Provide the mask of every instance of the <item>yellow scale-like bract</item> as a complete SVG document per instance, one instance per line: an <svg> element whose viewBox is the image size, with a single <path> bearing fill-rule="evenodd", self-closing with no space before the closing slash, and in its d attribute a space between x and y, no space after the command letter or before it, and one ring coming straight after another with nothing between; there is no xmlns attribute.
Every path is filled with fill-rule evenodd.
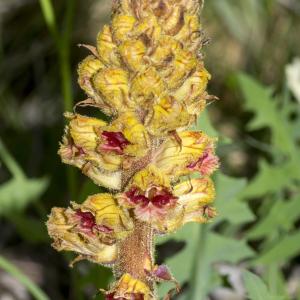
<svg viewBox="0 0 300 300"><path fill-rule="evenodd" d="M78 167L98 185L109 189L112 194L99 194L89 197L82 205L74 204L71 209L54 208L47 223L50 236L54 239L54 247L59 250L72 250L79 254L79 259L85 258L97 263L108 265L118 264L121 242L134 232L136 222L148 224L155 234L172 233L188 222L205 223L215 216L215 209L211 205L214 199L214 185L209 177L218 166L218 160L214 153L214 140L202 132L187 130L193 125L204 108L209 97L206 90L210 75L204 66L200 52L202 45L202 34L199 16L201 5L198 0L113 0L112 24L103 26L97 37L96 47L87 46L91 53L78 66L78 82L89 98L81 102L77 105L96 107L110 117L110 122L74 113L66 113L69 120L59 151L63 162ZM149 282L162 279L149 274L155 269L161 270L150 262L145 279L123 271L118 281L106 295L107 299L156 299L152 288L148 287ZM191 173L198 174L192 179L188 179Z"/></svg>

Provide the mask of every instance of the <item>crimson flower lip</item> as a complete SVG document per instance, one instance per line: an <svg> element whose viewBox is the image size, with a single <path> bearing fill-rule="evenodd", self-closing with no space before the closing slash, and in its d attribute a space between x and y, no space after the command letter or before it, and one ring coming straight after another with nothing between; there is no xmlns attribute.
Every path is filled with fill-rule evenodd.
<svg viewBox="0 0 300 300"><path fill-rule="evenodd" d="M199 157L199 159L191 163L187 166L188 169L193 170L199 171L203 176L210 175L212 174L219 165L219 161L218 157L213 154L210 150L207 150L203 155Z"/></svg>
<svg viewBox="0 0 300 300"><path fill-rule="evenodd" d="M160 190L156 187L152 187L146 196L142 191L141 191L137 188L132 188L130 191L126 192L126 196L127 196L129 200L135 204L140 205L144 207L151 203L155 206L159 208L161 208L171 203L173 199L178 199L175 197L165 189Z"/></svg>
<svg viewBox="0 0 300 300"><path fill-rule="evenodd" d="M123 154L123 151L126 146L130 144L131 143L127 140L122 132L114 132L104 131L101 133L101 137L104 139L105 143L100 146L101 150L112 151L116 152L118 154Z"/></svg>
<svg viewBox="0 0 300 300"><path fill-rule="evenodd" d="M84 212L79 209L76 212L76 216L78 217L80 221L80 225L82 229L86 230L89 234L93 234L93 230L96 230L100 232L107 233L111 233L113 230L107 226L103 225L97 225L96 222L94 215L90 212Z"/></svg>

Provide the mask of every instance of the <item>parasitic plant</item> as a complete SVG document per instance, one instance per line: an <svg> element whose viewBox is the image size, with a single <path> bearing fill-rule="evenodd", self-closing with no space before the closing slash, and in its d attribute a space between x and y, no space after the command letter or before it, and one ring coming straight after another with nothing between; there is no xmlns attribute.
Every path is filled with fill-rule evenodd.
<svg viewBox="0 0 300 300"><path fill-rule="evenodd" d="M76 261L83 259L112 268L117 281L107 291L103 291L107 300L156 300L156 282L171 281L178 285L166 266L154 264L154 239L156 235L172 233L188 222L205 223L215 216L215 210L211 205L215 196L214 185L209 177L218 166L218 159L214 154L215 140L200 131L192 131L187 129L194 123L210 98L205 90L210 76L204 66L200 51L204 41L199 21L199 15L202 5L198 0L114 0L113 5L112 23L105 25L98 35L96 47L84 45L92 52L78 66L79 84L89 97L76 105L96 107L110 117L109 122L76 113L65 113L68 122L59 151L63 162L77 167L97 185L107 188L109 192L89 196L81 205L73 202L69 208L53 208L47 224L49 234L54 240L53 246L58 250L75 251L78 255Z"/></svg>

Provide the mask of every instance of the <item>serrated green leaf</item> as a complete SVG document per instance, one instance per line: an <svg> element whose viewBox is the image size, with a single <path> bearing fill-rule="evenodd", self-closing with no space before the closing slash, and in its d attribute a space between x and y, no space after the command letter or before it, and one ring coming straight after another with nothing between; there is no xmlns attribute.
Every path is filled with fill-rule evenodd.
<svg viewBox="0 0 300 300"><path fill-rule="evenodd" d="M297 164L291 162L280 166L275 166L268 163L264 160L260 160L259 165L259 170L257 174L251 181L244 190L240 196L243 198L256 198L268 193L274 193L280 191L285 188L289 187L294 184L293 181L294 178L298 178L299 173L298 169Z"/></svg>
<svg viewBox="0 0 300 300"><path fill-rule="evenodd" d="M182 241L186 242L186 247L177 255L166 260L167 263L175 277L181 284L187 281L191 281L197 278L201 279L197 283L197 288L201 289L201 294L204 295L209 292L213 284L213 279L215 275L213 268L213 264L217 262L222 262L237 263L244 259L253 257L254 253L250 247L242 239L241 241L230 238L224 237L218 234L201 230L200 229L208 225L188 224L171 237L177 241ZM160 295L164 295L168 291L169 286L163 283L160 287ZM194 271L195 266L199 266L201 263L201 267L197 267ZM201 249L197 248L201 245ZM196 270L197 274L193 274Z"/></svg>
<svg viewBox="0 0 300 300"><path fill-rule="evenodd" d="M254 300L283 300L283 297L281 296L276 295L272 295L269 291L266 285L261 278L260 278L256 275L248 271L244 271L243 274L243 278L248 295L249 299Z"/></svg>
<svg viewBox="0 0 300 300"><path fill-rule="evenodd" d="M241 224L253 221L255 217L251 210L249 209L248 204L244 203L240 200L238 196L243 190L247 186L247 181L244 179L239 179L227 176L219 172L215 177L216 187L216 192L217 196L216 198L215 205L217 209L220 214L212 225L214 226L220 222L226 220L233 224Z"/></svg>
<svg viewBox="0 0 300 300"><path fill-rule="evenodd" d="M290 155L296 159L298 157L296 148L292 138L292 129L287 118L281 112L278 107L278 103L272 97L272 90L263 86L251 77L245 74L239 74L237 78L246 101L245 103L246 109L253 112L254 116L248 127L250 130L259 129L265 127L270 127L272 131L272 144L275 148L275 151L279 150Z"/></svg>
<svg viewBox="0 0 300 300"><path fill-rule="evenodd" d="M275 262L278 263L282 263L289 260L294 257L300 254L300 232L294 232L294 233L287 235L279 240L273 247L261 254L258 258L253 261L254 264L270 264Z"/></svg>
<svg viewBox="0 0 300 300"><path fill-rule="evenodd" d="M293 228L293 224L300 218L300 199L297 197L288 201L278 200L273 206L270 212L263 218L248 232L247 237L249 239L255 239L262 238L267 236L275 230L282 229L288 231Z"/></svg>

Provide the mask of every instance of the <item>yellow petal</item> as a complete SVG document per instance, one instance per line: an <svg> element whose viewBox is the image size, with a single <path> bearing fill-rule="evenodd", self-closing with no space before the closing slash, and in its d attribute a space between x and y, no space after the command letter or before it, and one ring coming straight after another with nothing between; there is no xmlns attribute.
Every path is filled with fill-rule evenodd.
<svg viewBox="0 0 300 300"><path fill-rule="evenodd" d="M137 37L144 36L145 36L147 40L152 40L154 43L160 38L162 30L161 27L158 22L157 18L152 14L151 14L146 17L139 20L138 25L137 23L132 33L132 35Z"/></svg>
<svg viewBox="0 0 300 300"><path fill-rule="evenodd" d="M150 141L149 135L145 127L141 122L135 113L130 111L125 112L108 126L105 130L109 131L118 132L118 131L122 132L125 138L129 141L129 145L126 146L123 153L132 156L140 157L145 155L149 151Z"/></svg>
<svg viewBox="0 0 300 300"><path fill-rule="evenodd" d="M170 180L168 176L167 176L159 169L155 166L150 164L146 167L148 168L143 169L135 174L131 181L129 186L132 185L137 187L144 191L145 191L151 186L162 186L167 188L170 187Z"/></svg>
<svg viewBox="0 0 300 300"><path fill-rule="evenodd" d="M70 134L76 146L80 147L87 151L92 151L96 149L98 137L96 133L97 129L98 129L106 125L106 122L98 119L84 116L77 114L69 116L72 118L69 125Z"/></svg>
<svg viewBox="0 0 300 300"><path fill-rule="evenodd" d="M103 63L93 55L90 55L87 57L79 64L78 69L78 76L79 74L78 82L80 86L88 95L92 97L95 96L95 92L92 86L91 81L92 76L105 67Z"/></svg>
<svg viewBox="0 0 300 300"><path fill-rule="evenodd" d="M131 89L131 94L135 101L140 105L149 99L151 99L160 95L165 90L165 86L164 83L156 70L152 67L151 67L144 72L140 74L139 74L132 80Z"/></svg>
<svg viewBox="0 0 300 300"><path fill-rule="evenodd" d="M186 101L191 99L195 99L197 97L202 95L206 88L207 84L208 81L211 77L207 70L203 68L199 65L196 71L188 78L187 79L179 89L173 94L175 98L182 101Z"/></svg>
<svg viewBox="0 0 300 300"><path fill-rule="evenodd" d="M178 202L186 207L190 207L191 208L195 206L201 206L209 204L214 200L215 196L215 191L213 181L209 178L199 178L195 179L192 179L188 181L181 182L173 187L173 191L174 195L178 197Z"/></svg>
<svg viewBox="0 0 300 300"><path fill-rule="evenodd" d="M117 15L113 18L112 23L112 32L115 39L119 42L123 41L127 39L128 35L132 30L136 21L136 18L132 16L128 15Z"/></svg>
<svg viewBox="0 0 300 300"><path fill-rule="evenodd" d="M200 157L203 153L206 147L211 141L203 132L184 131L178 133L178 140L174 137L170 137L162 144L160 148L157 152L153 160L154 165L162 172L169 176L173 178L189 173L187 166L194 161Z"/></svg>
<svg viewBox="0 0 300 300"><path fill-rule="evenodd" d="M120 68L108 68L99 72L94 76L93 81L94 86L97 91L104 97L106 102L117 111L124 110L129 101L129 86L128 88L129 81L129 77L128 72Z"/></svg>
<svg viewBox="0 0 300 300"><path fill-rule="evenodd" d="M199 44L201 40L201 30L200 32L201 26L199 21L199 17L196 15L191 15L185 14L184 17L184 24L180 31L175 35L176 40L180 41L181 42L191 51L197 50L195 48L199 48Z"/></svg>
<svg viewBox="0 0 300 300"><path fill-rule="evenodd" d="M117 46L114 44L110 27L108 25L104 25L102 31L98 34L97 41L97 50L99 54L100 59L106 64L109 65L120 66L120 61L117 55Z"/></svg>
<svg viewBox="0 0 300 300"><path fill-rule="evenodd" d="M92 212L95 216L97 224L101 224L110 228L114 229L114 235L118 238L123 238L131 231L133 227L133 223L126 210L121 209L112 195L107 193L101 193L103 194L98 194L88 197L86 201L80 206L83 211L88 211Z"/></svg>
<svg viewBox="0 0 300 300"><path fill-rule="evenodd" d="M191 222L205 223L207 222L216 215L214 208L210 206L215 197L215 192L214 185L211 179L207 178L200 178L198 179L194 179L177 184L173 189L173 194L178 197L177 203L175 208L169 212L167 216L162 220L153 224L159 233L170 233L176 231L185 224Z"/></svg>
<svg viewBox="0 0 300 300"><path fill-rule="evenodd" d="M169 89L173 89L177 87L182 84L182 80L196 67L197 63L197 59L195 55L191 52L185 49L179 48L174 52L174 59L170 64L170 68L168 69L172 69L172 72L167 71L170 73L164 78L167 82L168 86Z"/></svg>
<svg viewBox="0 0 300 300"><path fill-rule="evenodd" d="M165 67L169 64L173 57L175 52L182 47L180 43L177 41L168 36L161 36L161 37L158 42L158 46L154 49L150 56L151 62L157 67ZM172 65L169 67L172 68Z"/></svg>
<svg viewBox="0 0 300 300"><path fill-rule="evenodd" d="M146 52L146 48L144 44L141 40L128 40L121 44L119 47L120 54L123 60L129 68L133 71L138 71L145 66L144 56Z"/></svg>
<svg viewBox="0 0 300 300"><path fill-rule="evenodd" d="M173 130L187 126L191 122L191 118L187 111L185 106L181 103L177 101L172 97L168 96L164 97L160 97L157 102L147 116L145 120L145 125L150 133L154 135L164 135Z"/></svg>
<svg viewBox="0 0 300 300"><path fill-rule="evenodd" d="M88 163L83 166L82 171L85 175L91 178L95 184L101 186L114 190L120 190L122 186L122 175L121 171L109 172L102 169L96 166L91 163Z"/></svg>

